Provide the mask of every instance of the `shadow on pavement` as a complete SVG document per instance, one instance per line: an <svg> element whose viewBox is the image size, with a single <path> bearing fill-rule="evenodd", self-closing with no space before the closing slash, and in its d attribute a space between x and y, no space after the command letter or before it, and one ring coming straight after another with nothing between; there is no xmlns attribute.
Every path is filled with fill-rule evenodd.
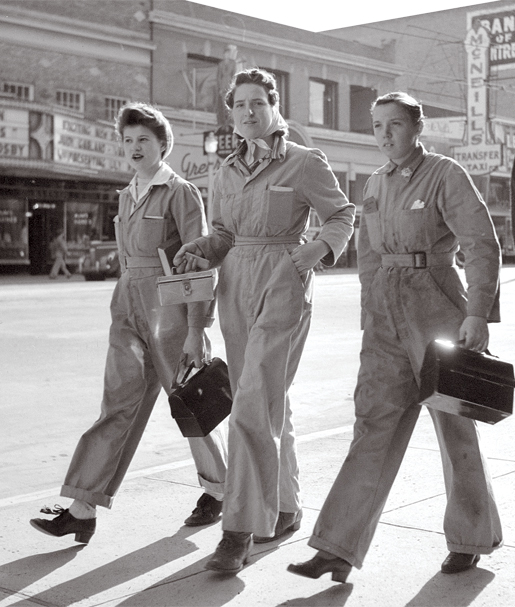
<svg viewBox="0 0 515 607"><path fill-rule="evenodd" d="M349 598L353 589L353 584L349 583L339 583L323 591L307 597L297 598L288 600L277 606L279 607L343 607Z"/></svg>
<svg viewBox="0 0 515 607"><path fill-rule="evenodd" d="M473 603L485 588L495 579L495 575L491 572L477 567L469 571L452 575L446 575L439 572L432 577L406 605L405 607L433 607L437 605L451 605L454 607L465 607Z"/></svg>
<svg viewBox="0 0 515 607"><path fill-rule="evenodd" d="M65 565L77 556L80 551L85 548L85 544L72 546L63 550L28 556L0 566L0 576L3 588L14 594L21 591L56 570Z"/></svg>
<svg viewBox="0 0 515 607"><path fill-rule="evenodd" d="M185 527L173 536L167 537L68 581L31 596L32 603L51 604L58 604L64 607L88 598L131 580L193 552L199 549L195 544L186 539L187 535L192 535L196 531ZM59 552L51 553L53 565L48 562L49 554L36 555L4 566L4 571L9 567L16 566L18 577L20 574L20 563L30 566L34 571L32 576L29 571L30 582L26 584L24 575L23 588L63 565L74 557L81 546L67 549ZM27 599L23 600L12 605L21 606Z"/></svg>

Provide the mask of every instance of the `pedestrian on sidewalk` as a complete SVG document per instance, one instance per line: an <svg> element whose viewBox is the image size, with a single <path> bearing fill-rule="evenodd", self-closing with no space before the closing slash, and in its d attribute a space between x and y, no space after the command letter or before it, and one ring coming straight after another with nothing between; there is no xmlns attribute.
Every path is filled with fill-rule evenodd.
<svg viewBox="0 0 515 607"><path fill-rule="evenodd" d="M60 229L50 243L50 249L51 257L54 261L49 277L51 279L56 279L60 271L62 271L68 279L72 276L66 265L67 245L65 238L64 230Z"/></svg>
<svg viewBox="0 0 515 607"><path fill-rule="evenodd" d="M229 458L222 520L223 538L205 568L235 574L244 566L254 542L269 542L299 528L302 514L294 430L288 392L297 370L309 328L312 304L313 268L320 260L333 266L348 242L353 230L354 208L345 197L323 153L319 150L306 148L287 140L287 125L279 111L279 98L275 78L264 70L252 69L237 73L225 98L234 120L236 134L241 140L239 148L224 161L215 178L212 233L183 246L173 261L180 271L191 271L197 262L187 261L184 254L188 251L208 259L213 267L221 264L218 288L219 317L226 348L233 401L229 424ZM307 243L305 237L312 208L318 213L322 226L317 240Z"/></svg>
<svg viewBox="0 0 515 607"><path fill-rule="evenodd" d="M76 541L87 543L95 531L96 506L110 508L139 443L161 388L169 392L179 369L192 362L199 368L206 356L205 328L213 323L213 302L200 302L184 305L160 306L156 284L163 272L157 249L161 245L176 251L183 244L208 232L201 195L196 187L178 176L164 160L172 150L173 138L171 126L161 112L147 104L131 103L120 109L115 128L122 141L125 158L135 171L132 181L120 194L118 214L114 220L122 274L113 293L111 308L112 317L100 417L79 441L61 490L61 495L74 499L69 509L50 512L60 515L53 519L32 519L31 524L38 530L57 537L74 532ZM185 522L188 526L213 523L221 513L226 465L226 445L222 428L217 428L204 438L188 438L200 484L205 490L191 516Z"/></svg>
<svg viewBox="0 0 515 607"><path fill-rule="evenodd" d="M354 438L347 456L323 506L308 544L319 551L311 560L287 567L292 572L313 579L330 572L334 581L344 582L353 567L361 568L421 409L419 402L420 372L426 348L433 339L464 340L464 347L481 353L488 347L488 322L499 322L499 285L500 251L491 218L480 195L466 171L452 159L425 150L419 139L423 129L423 108L413 97L398 91L379 97L372 106L373 128L379 148L390 161L371 176L365 187L358 246L358 267L361 284L363 336L360 367L355 394ZM442 573L456 573L474 566L481 554L489 554L502 543L502 531L486 461L481 451L476 421L429 408L440 446L447 497L444 531L449 552L441 567ZM453 261L458 248L463 252L468 288L466 293Z"/></svg>

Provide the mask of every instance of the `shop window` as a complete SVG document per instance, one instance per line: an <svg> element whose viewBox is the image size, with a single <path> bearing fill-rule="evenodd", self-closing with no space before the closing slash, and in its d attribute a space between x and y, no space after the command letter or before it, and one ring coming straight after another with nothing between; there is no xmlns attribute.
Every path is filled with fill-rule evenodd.
<svg viewBox="0 0 515 607"><path fill-rule="evenodd" d="M337 129L337 84L334 82L313 78L309 80L309 123L312 125L321 126L326 128Z"/></svg>
<svg viewBox="0 0 515 607"><path fill-rule="evenodd" d="M80 92L65 90L56 90L56 101L57 105L73 110L80 112L84 112L84 94Z"/></svg>
<svg viewBox="0 0 515 607"><path fill-rule="evenodd" d="M377 97L377 92L375 89L354 85L350 85L350 131L352 132L373 135L372 121L370 112L371 106Z"/></svg>
<svg viewBox="0 0 515 607"><path fill-rule="evenodd" d="M105 116L106 120L111 121L115 120L122 106L129 102L127 99L118 97L105 97Z"/></svg>
<svg viewBox="0 0 515 607"><path fill-rule="evenodd" d="M492 206L494 205L498 207L509 209L510 203L510 184L508 178L496 177L491 177L490 180L488 195L488 206Z"/></svg>
<svg viewBox="0 0 515 607"><path fill-rule="evenodd" d="M289 73L266 67L261 68L274 75L277 85L277 89L279 93L280 99L280 109L281 113L284 118L289 118Z"/></svg>
<svg viewBox="0 0 515 607"><path fill-rule="evenodd" d="M217 68L220 60L192 54L188 54L187 59L187 69L183 74L185 79L190 93L188 107L195 110L200 110L212 112L216 111L217 95Z"/></svg>
<svg viewBox="0 0 515 607"><path fill-rule="evenodd" d="M28 101L34 101L34 86L26 84L14 82L4 82L2 87L3 93L21 100Z"/></svg>

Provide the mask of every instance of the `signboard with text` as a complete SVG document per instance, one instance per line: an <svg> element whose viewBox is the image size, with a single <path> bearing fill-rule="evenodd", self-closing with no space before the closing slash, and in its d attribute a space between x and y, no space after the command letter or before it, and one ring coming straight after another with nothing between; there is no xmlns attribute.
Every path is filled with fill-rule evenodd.
<svg viewBox="0 0 515 607"><path fill-rule="evenodd" d="M118 142L113 128L107 127L77 119L59 115L54 115L54 162L70 165L75 167L92 171L123 172L132 172L130 166L124 158L122 150Z"/></svg>
<svg viewBox="0 0 515 607"><path fill-rule="evenodd" d="M487 45L489 62L491 68L498 68L502 69L512 67L515 62L515 4L498 8L477 10L473 12L469 13L470 24L470 28L476 19L480 27L488 34L488 41Z"/></svg>
<svg viewBox="0 0 515 607"><path fill-rule="evenodd" d="M472 175L482 175L489 174L502 164L502 155L501 144L485 144L483 145L472 145L461 147L455 147L453 150L454 159L459 163Z"/></svg>
<svg viewBox="0 0 515 607"><path fill-rule="evenodd" d="M28 111L14 108L0 108L0 157L5 158L29 158L29 116Z"/></svg>

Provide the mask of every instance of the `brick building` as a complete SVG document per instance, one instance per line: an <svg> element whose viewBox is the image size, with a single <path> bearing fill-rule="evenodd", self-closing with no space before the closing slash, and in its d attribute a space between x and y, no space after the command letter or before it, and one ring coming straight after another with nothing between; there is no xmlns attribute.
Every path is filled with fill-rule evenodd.
<svg viewBox="0 0 515 607"><path fill-rule="evenodd" d="M114 135L113 118L126 100L150 101L162 109L173 125L176 144L168 160L174 169L199 187L207 203L212 172L232 147L231 129L221 106L221 93L234 70L258 65L275 73L281 90L282 109L294 141L324 150L348 198L360 207L365 179L384 162L371 131L369 107L376 95L397 89L408 90L423 101L430 119L425 136L426 144L451 155L454 146L463 145L467 111L466 60L467 8L447 11L445 24L431 14L318 34L185 1L143 0L0 0L0 47L3 59L0 69L0 266L22 265L34 273L47 271L49 240L57 227L64 227L75 264L93 242L113 241L112 219L117 210L117 189L132 177ZM496 91L495 114L488 115L496 136L508 138L508 125L515 124L515 114L504 95ZM491 174L474 177L488 198L505 187L510 157ZM218 151L207 156L204 147L208 133L215 134ZM507 213L502 209L496 224L500 232L507 229ZM341 263L355 263L354 240ZM503 142L502 154L513 148ZM495 94L489 88L490 107ZM494 2L484 6L503 5L510 3Z"/></svg>
<svg viewBox="0 0 515 607"><path fill-rule="evenodd" d="M510 199L510 179L515 156L515 2L498 1L329 31L325 33L347 41L358 40L362 43L380 48L389 43L395 50L394 62L402 73L396 80L396 89L407 91L423 102L428 118L423 136L427 147L455 158L468 169L487 203L502 245L505 259L515 261L515 249L513 239L514 215Z"/></svg>

